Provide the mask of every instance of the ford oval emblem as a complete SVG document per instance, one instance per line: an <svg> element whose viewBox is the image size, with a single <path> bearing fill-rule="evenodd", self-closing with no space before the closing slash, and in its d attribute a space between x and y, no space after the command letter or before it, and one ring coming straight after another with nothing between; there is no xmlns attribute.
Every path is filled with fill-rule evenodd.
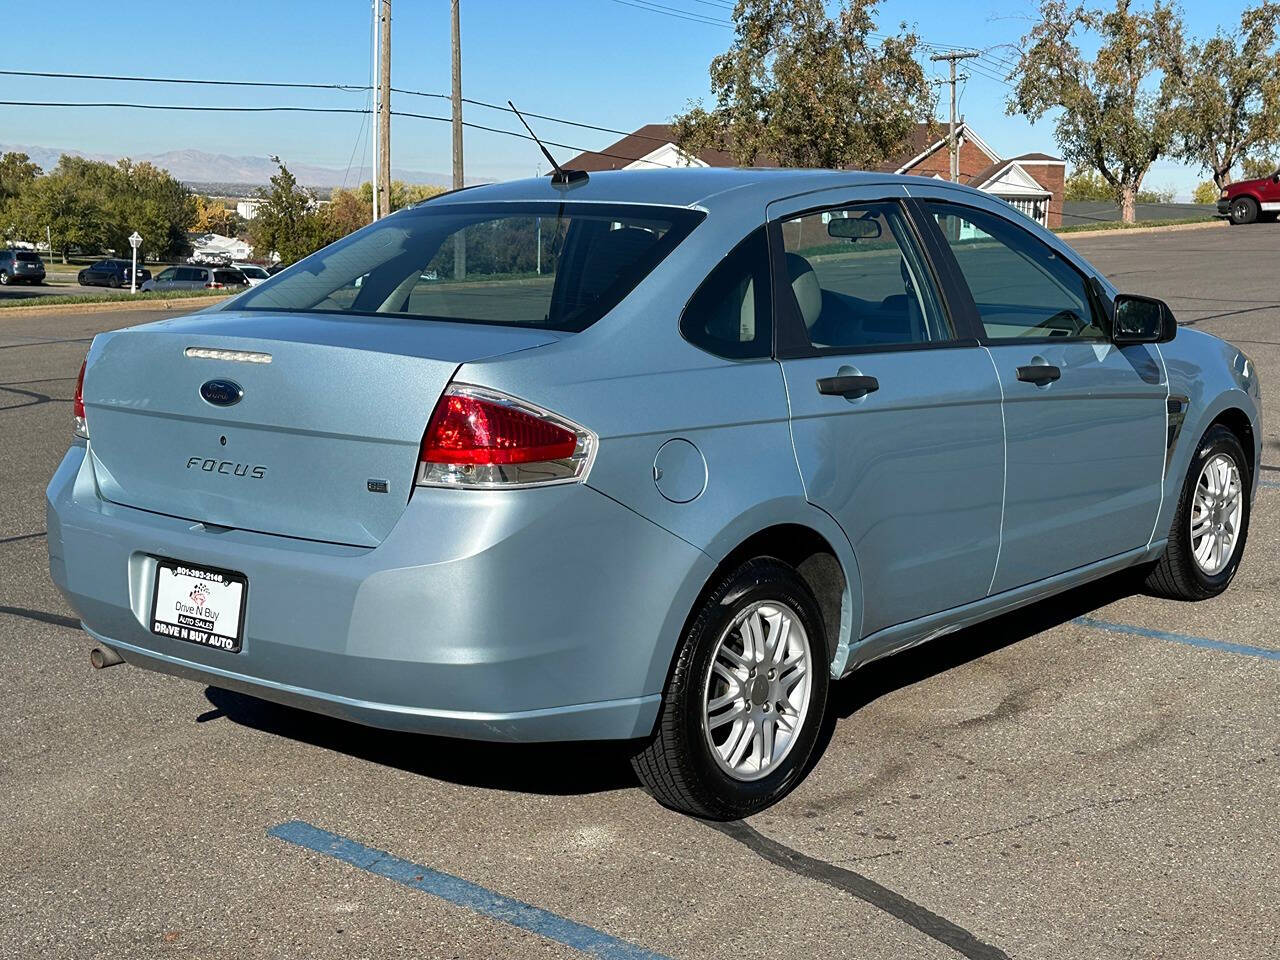
<svg viewBox="0 0 1280 960"><path fill-rule="evenodd" d="M218 406L228 406L236 404L243 396L243 391L239 384L227 379L216 379L205 382L200 389L200 394L205 401Z"/></svg>

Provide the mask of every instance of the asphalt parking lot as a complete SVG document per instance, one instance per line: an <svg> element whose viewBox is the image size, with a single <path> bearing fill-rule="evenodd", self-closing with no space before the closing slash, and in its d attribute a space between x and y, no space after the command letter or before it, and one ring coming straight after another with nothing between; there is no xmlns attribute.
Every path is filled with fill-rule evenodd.
<svg viewBox="0 0 1280 960"><path fill-rule="evenodd" d="M1280 289L1280 225L1086 238L1077 246L1123 289L1167 298L1181 321L1234 340L1264 375L1263 476L1241 573L1225 596L1195 605L1134 595L1131 581L1107 581L880 662L836 687L829 747L806 782L778 806L744 823L714 826L664 811L638 788L621 749L596 745L500 747L380 733L124 666L94 673L87 662L88 642L47 577L43 488L69 443L74 376L94 332L170 315L157 311L0 318L0 845L0 952L12 957L413 957L927 958L1274 958L1280 955L1280 840L1276 837L1280 776Z"/></svg>

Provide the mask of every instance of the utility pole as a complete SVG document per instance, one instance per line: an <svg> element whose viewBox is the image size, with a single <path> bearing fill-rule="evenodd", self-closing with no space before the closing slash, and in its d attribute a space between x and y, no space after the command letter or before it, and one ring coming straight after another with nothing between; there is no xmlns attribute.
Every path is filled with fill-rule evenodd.
<svg viewBox="0 0 1280 960"><path fill-rule="evenodd" d="M381 50L379 29L381 0L371 0L371 70L370 79L373 86L371 102L372 107L369 126L369 134L372 146L371 180L372 184L372 218L375 223L379 216L379 163L378 140L379 124L377 119L380 114L378 80L380 76L379 62Z"/></svg>
<svg viewBox="0 0 1280 960"><path fill-rule="evenodd" d="M954 183L959 181L959 159L956 135L957 109L957 79L968 79L965 75L957 77L957 61L974 58L980 55L978 51L966 51L955 50L930 56L932 62L948 61L950 68L950 78L941 82L950 84L950 118L948 143L950 155L950 178Z"/></svg>
<svg viewBox="0 0 1280 960"><path fill-rule="evenodd" d="M462 101L460 29L460 0L451 0L452 66L452 185L455 190L464 188ZM454 280L466 277L465 229L455 233L454 252Z"/></svg>
<svg viewBox="0 0 1280 960"><path fill-rule="evenodd" d="M378 187L381 193L379 208L381 216L385 216L391 213L391 36L391 0L380 0L380 55L379 158L380 174Z"/></svg>

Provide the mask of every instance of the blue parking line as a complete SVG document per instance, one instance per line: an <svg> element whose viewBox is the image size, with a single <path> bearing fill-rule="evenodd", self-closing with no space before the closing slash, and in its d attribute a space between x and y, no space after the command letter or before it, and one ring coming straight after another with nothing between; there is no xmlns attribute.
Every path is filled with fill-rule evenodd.
<svg viewBox="0 0 1280 960"><path fill-rule="evenodd" d="M290 821L267 830L269 835L304 848L327 855L366 871L433 895L496 920L512 925L602 960L670 960L663 956L641 948L591 927L498 893L468 881L363 845L346 837L329 832L302 821Z"/></svg>
<svg viewBox="0 0 1280 960"><path fill-rule="evenodd" d="M1202 648L1272 660L1280 660L1280 650L1252 646L1221 641L1190 635L1176 633L1102 620L1086 616L1076 618L1072 622L1079 625L1129 635L1169 641Z"/></svg>
<svg viewBox="0 0 1280 960"><path fill-rule="evenodd" d="M1260 487L1271 488L1280 488L1280 480L1273 480L1261 479L1257 482Z"/></svg>

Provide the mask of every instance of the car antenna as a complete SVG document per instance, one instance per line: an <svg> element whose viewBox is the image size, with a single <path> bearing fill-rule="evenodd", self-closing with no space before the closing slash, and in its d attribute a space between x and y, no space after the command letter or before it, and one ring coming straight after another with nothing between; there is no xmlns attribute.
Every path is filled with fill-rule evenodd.
<svg viewBox="0 0 1280 960"><path fill-rule="evenodd" d="M510 99L508 103L512 110L538 146L550 164L554 167L555 171L551 178L552 184L571 184L589 180L589 174L582 170L565 169L556 161L547 148L537 136Z"/></svg>

